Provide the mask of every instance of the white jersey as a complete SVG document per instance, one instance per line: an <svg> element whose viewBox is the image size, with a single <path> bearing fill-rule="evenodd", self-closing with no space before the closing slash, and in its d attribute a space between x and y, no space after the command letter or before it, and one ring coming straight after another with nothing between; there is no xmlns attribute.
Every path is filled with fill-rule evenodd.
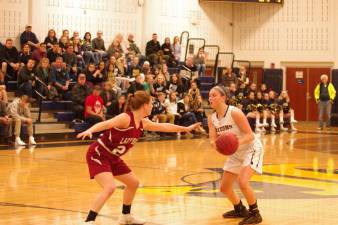
<svg viewBox="0 0 338 225"><path fill-rule="evenodd" d="M255 136L254 140L249 143L244 145L240 145L236 152L230 156L225 164L224 169L225 170L238 174L241 168L241 167L249 165L256 171L259 173L262 173L263 148L259 139ZM244 134L239 128L233 119L231 115L233 110L239 110L238 108L229 105L226 111L224 116L220 118L217 117L217 113L215 111L211 116L211 121L216 131L217 136L221 135L221 134L230 132L234 134L239 138L243 138Z"/></svg>

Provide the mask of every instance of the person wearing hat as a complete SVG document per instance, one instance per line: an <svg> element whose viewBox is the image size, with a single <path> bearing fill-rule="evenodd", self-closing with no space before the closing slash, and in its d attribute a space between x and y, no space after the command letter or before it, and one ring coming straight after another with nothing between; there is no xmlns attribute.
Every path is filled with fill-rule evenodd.
<svg viewBox="0 0 338 225"><path fill-rule="evenodd" d="M20 41L21 47L22 49L23 45L27 43L28 44L31 46L32 50L39 47L39 40L37 38L36 34L32 32L32 26L30 25L26 25L25 30L20 36Z"/></svg>
<svg viewBox="0 0 338 225"><path fill-rule="evenodd" d="M314 93L315 99L318 105L319 115L319 125L318 129L323 130L324 120L324 114L327 119L326 126L326 127L330 127L331 111L332 105L334 100L336 96L336 91L333 85L333 84L328 81L328 75L324 74L322 74L320 78L321 82L317 84L316 89L315 87Z"/></svg>

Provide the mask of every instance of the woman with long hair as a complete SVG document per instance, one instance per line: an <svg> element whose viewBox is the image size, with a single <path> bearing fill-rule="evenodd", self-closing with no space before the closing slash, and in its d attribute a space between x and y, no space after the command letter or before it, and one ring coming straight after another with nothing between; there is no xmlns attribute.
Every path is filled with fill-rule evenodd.
<svg viewBox="0 0 338 225"><path fill-rule="evenodd" d="M87 162L91 179L94 179L102 188L92 204L86 220L87 224L93 224L100 210L109 198L114 192L116 188L115 179L126 185L123 196L122 213L117 221L121 224L144 224L145 220L136 218L130 214L133 201L136 191L139 185L139 180L131 170L121 158L125 154L129 151L138 140L144 130L150 131L169 132L188 132L200 127L199 122L188 127L184 127L166 123L155 123L145 118L150 115L152 108L152 101L150 96L144 91L138 91L134 94L129 96L127 107L127 111L109 120L96 124L76 137L83 139L87 137L92 138L93 133L105 131L95 142L91 144L87 153Z"/></svg>

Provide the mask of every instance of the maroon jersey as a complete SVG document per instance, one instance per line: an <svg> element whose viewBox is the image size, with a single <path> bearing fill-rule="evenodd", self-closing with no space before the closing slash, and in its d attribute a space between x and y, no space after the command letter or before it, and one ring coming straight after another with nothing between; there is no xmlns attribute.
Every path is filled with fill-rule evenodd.
<svg viewBox="0 0 338 225"><path fill-rule="evenodd" d="M116 128L112 128L106 131L102 134L100 136L98 140L99 145L109 152L113 155L120 157L121 156L128 152L129 149L137 142L143 131L143 127L142 122L140 124L138 128L136 128L133 112L127 112L130 118L130 123L128 127L129 128L122 129Z"/></svg>

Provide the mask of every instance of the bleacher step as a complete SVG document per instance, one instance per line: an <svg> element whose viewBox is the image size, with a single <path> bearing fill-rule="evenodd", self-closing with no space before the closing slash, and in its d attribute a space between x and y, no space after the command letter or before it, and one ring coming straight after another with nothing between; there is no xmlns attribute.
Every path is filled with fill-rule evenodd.
<svg viewBox="0 0 338 225"><path fill-rule="evenodd" d="M73 129L65 128L63 129L56 129L45 131L47 130L40 130L36 129L35 134L54 134L69 133L74 133L74 130Z"/></svg>
<svg viewBox="0 0 338 225"><path fill-rule="evenodd" d="M35 126L35 130L38 131L46 131L44 132L49 133L49 131L51 131L61 129L68 129L69 127L69 125L65 123L36 123Z"/></svg>

